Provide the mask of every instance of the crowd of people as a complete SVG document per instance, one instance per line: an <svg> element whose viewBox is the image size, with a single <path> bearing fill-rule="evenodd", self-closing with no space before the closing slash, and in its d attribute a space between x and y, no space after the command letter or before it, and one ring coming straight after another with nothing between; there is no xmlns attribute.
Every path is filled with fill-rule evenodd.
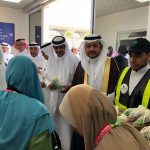
<svg viewBox="0 0 150 150"><path fill-rule="evenodd" d="M11 46L7 43L1 43L0 56L0 150L89 150L125 150L128 144L128 149L137 150L150 150L149 144L133 126L127 123L121 123L117 120L116 105L122 112L128 108L135 108L142 105L150 110L150 42L144 38L138 38L134 40L128 49L121 45L118 50L116 56L113 56L113 50L111 46L108 53L105 42L100 35L91 34L85 37L80 45L79 50L75 49L70 50L65 36L55 36L51 41L40 46L38 43L34 42L28 44L25 39L17 39L14 44L15 51L12 55ZM79 51L78 56L76 51Z"/></svg>

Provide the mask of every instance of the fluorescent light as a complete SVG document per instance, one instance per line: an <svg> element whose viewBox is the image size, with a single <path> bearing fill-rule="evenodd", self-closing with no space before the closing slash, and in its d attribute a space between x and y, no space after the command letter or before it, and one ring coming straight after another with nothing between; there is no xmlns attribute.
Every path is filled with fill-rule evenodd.
<svg viewBox="0 0 150 150"><path fill-rule="evenodd" d="M4 1L17 3L21 2L23 0L2 0Z"/></svg>
<svg viewBox="0 0 150 150"><path fill-rule="evenodd" d="M150 0L135 0L142 3L150 1Z"/></svg>

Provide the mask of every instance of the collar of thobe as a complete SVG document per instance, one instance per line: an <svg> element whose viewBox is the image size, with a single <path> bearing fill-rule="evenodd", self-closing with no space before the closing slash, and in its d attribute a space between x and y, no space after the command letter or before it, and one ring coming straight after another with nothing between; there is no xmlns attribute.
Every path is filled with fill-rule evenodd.
<svg viewBox="0 0 150 150"><path fill-rule="evenodd" d="M3 54L5 55L10 55L12 53L8 51Z"/></svg>
<svg viewBox="0 0 150 150"><path fill-rule="evenodd" d="M98 62L99 58L99 56L97 57L93 59L92 59L88 57L88 59L89 63L96 64Z"/></svg>
<svg viewBox="0 0 150 150"><path fill-rule="evenodd" d="M65 54L61 57L56 56L57 63L58 62L59 62L63 60L64 60L65 56Z"/></svg>
<svg viewBox="0 0 150 150"><path fill-rule="evenodd" d="M21 52L17 50L19 54L20 53L27 53L28 51L29 50L25 49Z"/></svg>

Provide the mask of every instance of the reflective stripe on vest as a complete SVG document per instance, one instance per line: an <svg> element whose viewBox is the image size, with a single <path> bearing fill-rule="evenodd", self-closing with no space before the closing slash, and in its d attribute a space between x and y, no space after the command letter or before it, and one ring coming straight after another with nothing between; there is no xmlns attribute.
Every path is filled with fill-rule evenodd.
<svg viewBox="0 0 150 150"><path fill-rule="evenodd" d="M146 86L142 100L142 105L146 107L148 107L150 96L150 80L149 80Z"/></svg>
<svg viewBox="0 0 150 150"><path fill-rule="evenodd" d="M120 109L123 110L127 109L127 107L123 105L120 103L119 104L120 95L121 85L124 78L126 74L129 69L129 67L126 67L123 71L120 77L118 82L116 92L115 103L118 107L119 106Z"/></svg>

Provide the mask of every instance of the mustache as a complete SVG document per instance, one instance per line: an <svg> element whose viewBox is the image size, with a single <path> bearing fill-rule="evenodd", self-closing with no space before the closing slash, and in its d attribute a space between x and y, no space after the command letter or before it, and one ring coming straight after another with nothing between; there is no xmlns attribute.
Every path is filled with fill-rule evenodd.
<svg viewBox="0 0 150 150"><path fill-rule="evenodd" d="M93 51L91 51L87 53L94 53L95 54L97 52Z"/></svg>

